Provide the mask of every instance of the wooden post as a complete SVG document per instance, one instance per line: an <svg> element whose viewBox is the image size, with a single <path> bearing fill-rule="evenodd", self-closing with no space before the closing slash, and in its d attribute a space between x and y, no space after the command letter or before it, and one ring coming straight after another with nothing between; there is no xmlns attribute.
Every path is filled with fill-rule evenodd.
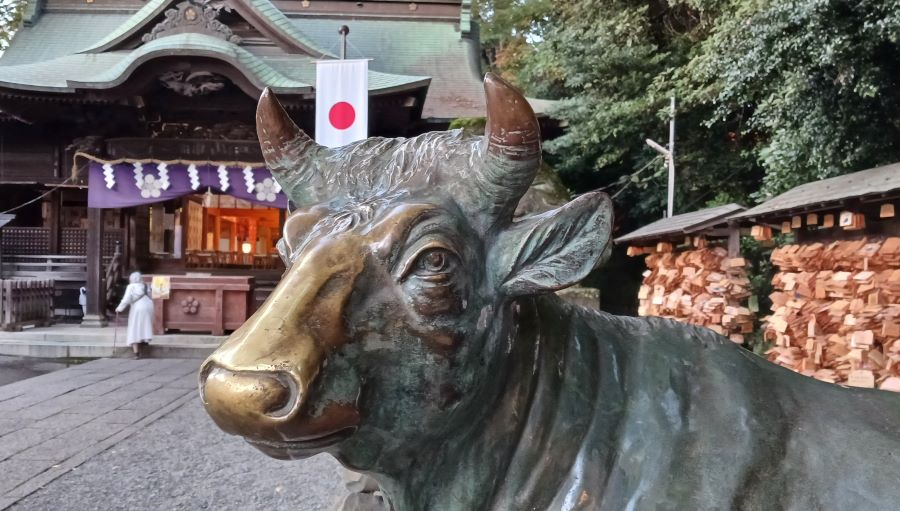
<svg viewBox="0 0 900 511"><path fill-rule="evenodd" d="M728 229L728 258L740 257L740 227L735 224L729 224Z"/></svg>
<svg viewBox="0 0 900 511"><path fill-rule="evenodd" d="M87 229L86 250L87 276L86 280L87 296L87 302L86 313L83 318L81 326L86 327L107 327L107 320L105 316L105 286L103 281L102 244L104 227L103 216L103 210L98 208L88 208L88 225L92 227Z"/></svg>
<svg viewBox="0 0 900 511"><path fill-rule="evenodd" d="M60 254L60 214L63 190L57 190L48 195L47 200L48 211L47 226L49 229L49 254Z"/></svg>
<svg viewBox="0 0 900 511"><path fill-rule="evenodd" d="M216 252L220 251L221 221L221 210L217 209L216 211L214 223L214 231L213 242L214 244L213 251Z"/></svg>
<svg viewBox="0 0 900 511"><path fill-rule="evenodd" d="M150 208L150 252L165 252L165 213L163 204L159 203Z"/></svg>
<svg viewBox="0 0 900 511"><path fill-rule="evenodd" d="M131 270L146 271L149 258L149 238L150 234L149 223L149 206L144 205L135 207L129 216L128 231L128 254L127 267Z"/></svg>
<svg viewBox="0 0 900 511"><path fill-rule="evenodd" d="M190 201L188 197L183 197L181 210L180 221L175 224L180 223L181 229L181 241L180 252L184 267L185 263L187 260L188 240L191 227L190 223L189 206Z"/></svg>
<svg viewBox="0 0 900 511"><path fill-rule="evenodd" d="M250 253L251 261L253 256L257 253L258 221L258 218L253 216L250 220L248 239L251 244L251 249Z"/></svg>

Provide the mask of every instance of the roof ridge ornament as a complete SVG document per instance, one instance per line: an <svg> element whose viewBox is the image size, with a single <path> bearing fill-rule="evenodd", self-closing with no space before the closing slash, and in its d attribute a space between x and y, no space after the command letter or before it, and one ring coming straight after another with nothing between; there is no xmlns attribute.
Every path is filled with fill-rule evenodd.
<svg viewBox="0 0 900 511"><path fill-rule="evenodd" d="M219 0L186 0L176 4L174 8L167 9L164 13L165 19L155 25L149 33L143 35L141 40L146 43L167 35L187 32L192 28L198 32L214 36L231 43L238 44L242 42L242 38L234 34L231 28L219 21L218 17L221 11L231 9Z"/></svg>

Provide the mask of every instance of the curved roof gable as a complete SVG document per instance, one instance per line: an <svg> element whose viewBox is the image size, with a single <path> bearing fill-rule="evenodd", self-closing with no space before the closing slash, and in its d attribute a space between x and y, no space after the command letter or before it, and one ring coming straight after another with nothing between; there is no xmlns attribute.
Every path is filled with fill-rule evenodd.
<svg viewBox="0 0 900 511"><path fill-rule="evenodd" d="M229 62L259 89L267 86L277 90L292 90L301 89L312 90L312 85L286 76L258 57L235 45L214 37L200 34L179 34L150 41L134 50L115 64L104 71L81 80L73 79L67 80L69 86L80 88L106 88L118 85L125 81L141 64L159 56L191 55L196 56L208 56Z"/></svg>
<svg viewBox="0 0 900 511"><path fill-rule="evenodd" d="M232 9L258 31L271 39L276 44L290 53L304 53L316 58L335 57L332 53L318 47L289 21L286 16L268 0L226 0L226 6ZM160 16L183 0L150 0L131 17L101 40L82 50L78 53L102 53L122 48L122 44L141 32L150 32Z"/></svg>
<svg viewBox="0 0 900 511"><path fill-rule="evenodd" d="M153 40L131 51L119 51L94 54L75 54L35 63L0 67L0 87L49 92L73 92L79 89L107 89L125 82L140 65L155 58L183 55L210 57L230 63L257 88L269 87L277 92L293 94L312 93L315 76L315 63L310 57L291 56L268 58L255 55L236 45L215 37L201 34L178 34ZM426 77L401 75L369 71L369 94L386 94L394 91L427 87L430 79Z"/></svg>

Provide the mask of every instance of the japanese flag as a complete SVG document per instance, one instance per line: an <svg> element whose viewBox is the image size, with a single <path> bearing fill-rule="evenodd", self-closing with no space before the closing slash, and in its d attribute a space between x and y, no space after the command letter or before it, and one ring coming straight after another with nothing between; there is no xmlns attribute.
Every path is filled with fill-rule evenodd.
<svg viewBox="0 0 900 511"><path fill-rule="evenodd" d="M368 115L368 60L326 60L317 62L316 95L316 142L327 147L336 147L367 138Z"/></svg>

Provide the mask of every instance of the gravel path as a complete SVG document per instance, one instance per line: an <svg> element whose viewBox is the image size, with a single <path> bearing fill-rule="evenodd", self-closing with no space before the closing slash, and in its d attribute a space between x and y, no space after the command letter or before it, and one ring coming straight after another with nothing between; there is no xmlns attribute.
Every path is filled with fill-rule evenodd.
<svg viewBox="0 0 900 511"><path fill-rule="evenodd" d="M154 510L277 510L308 511L329 509L339 494L345 493L338 464L331 456L321 455L302 461L284 462L268 458L239 439L222 433L207 416L198 400L193 400L64 475L14 505L14 510Z"/></svg>

